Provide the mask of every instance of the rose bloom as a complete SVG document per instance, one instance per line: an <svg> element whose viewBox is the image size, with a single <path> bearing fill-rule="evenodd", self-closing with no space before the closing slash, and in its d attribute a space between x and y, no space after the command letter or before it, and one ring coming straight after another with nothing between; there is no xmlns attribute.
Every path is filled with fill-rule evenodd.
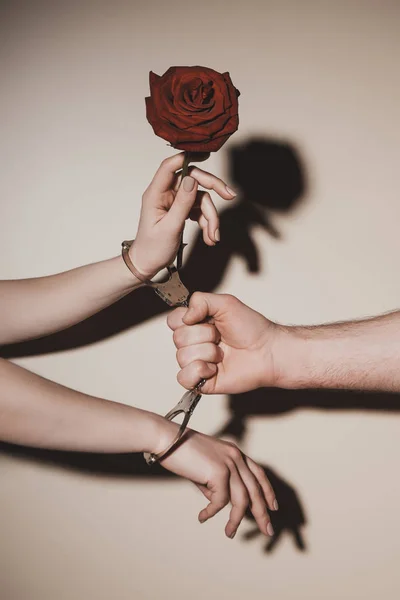
<svg viewBox="0 0 400 600"><path fill-rule="evenodd" d="M207 67L194 66L192 67L170 67L164 75L160 76L150 71L150 96L146 98L146 108L147 118L156 135L168 141L174 148L190 152L216 152L238 128L239 119L238 114L238 97L240 93L234 86L228 72L221 74Z"/></svg>

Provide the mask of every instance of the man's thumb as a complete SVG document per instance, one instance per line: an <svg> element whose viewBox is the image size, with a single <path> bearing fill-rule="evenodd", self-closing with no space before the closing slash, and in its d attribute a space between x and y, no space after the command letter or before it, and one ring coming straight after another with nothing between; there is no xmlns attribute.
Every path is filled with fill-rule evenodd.
<svg viewBox="0 0 400 600"><path fill-rule="evenodd" d="M182 320L187 325L191 325L202 322L208 318L213 317L223 308L223 295L214 294L208 293L196 292L190 297L189 307Z"/></svg>

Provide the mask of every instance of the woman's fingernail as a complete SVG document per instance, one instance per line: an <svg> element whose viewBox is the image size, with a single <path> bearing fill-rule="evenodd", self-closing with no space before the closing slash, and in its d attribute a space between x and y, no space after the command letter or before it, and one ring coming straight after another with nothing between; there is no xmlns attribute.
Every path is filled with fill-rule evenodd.
<svg viewBox="0 0 400 600"><path fill-rule="evenodd" d="M203 517L199 517L199 522L202 524L207 520Z"/></svg>
<svg viewBox="0 0 400 600"><path fill-rule="evenodd" d="M235 537L236 533L236 531L233 531L230 535L229 537L231 538L229 539L233 539Z"/></svg>
<svg viewBox="0 0 400 600"><path fill-rule="evenodd" d="M274 530L272 526L271 522L269 522L267 527L267 531L270 536L273 536L274 534Z"/></svg>
<svg viewBox="0 0 400 600"><path fill-rule="evenodd" d="M226 185L226 190L230 195L235 196L238 194L233 190L227 186Z"/></svg>
<svg viewBox="0 0 400 600"><path fill-rule="evenodd" d="M279 508L279 506L277 500L275 499L273 505L275 511L276 509L276 512Z"/></svg>
<svg viewBox="0 0 400 600"><path fill-rule="evenodd" d="M195 179L189 176L185 176L183 180L183 187L185 191L190 192L193 190L195 183Z"/></svg>
<svg viewBox="0 0 400 600"><path fill-rule="evenodd" d="M220 240L220 231L218 228L215 232L214 236L216 241L219 242Z"/></svg>

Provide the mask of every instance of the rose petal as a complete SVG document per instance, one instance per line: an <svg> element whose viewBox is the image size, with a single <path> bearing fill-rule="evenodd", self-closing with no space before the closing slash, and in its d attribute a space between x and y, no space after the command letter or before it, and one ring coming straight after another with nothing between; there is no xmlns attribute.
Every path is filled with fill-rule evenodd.
<svg viewBox="0 0 400 600"><path fill-rule="evenodd" d="M150 90L152 91L153 86L156 86L159 81L161 78L160 76L151 71L150 70L149 76Z"/></svg>
<svg viewBox="0 0 400 600"><path fill-rule="evenodd" d="M168 82L163 82L159 89L154 89L153 94L154 99L161 118L164 118L170 121L177 127L184 129L203 123L207 124L212 120L217 118L225 113L224 106L224 97L221 95L217 96L214 106L204 105L202 109L192 112L185 107L181 109L182 104L175 105L169 95L168 86Z"/></svg>
<svg viewBox="0 0 400 600"><path fill-rule="evenodd" d="M215 152L219 150L222 146L229 138L231 134L229 134L224 136L200 143L180 143L174 144L174 148L179 150L183 150L189 152Z"/></svg>
<svg viewBox="0 0 400 600"><path fill-rule="evenodd" d="M150 77L150 84L151 96L146 99L146 108L147 118L155 133L168 141L176 148L194 152L203 151L209 152L218 150L238 127L238 97L240 92L234 87L228 72L221 74L208 67L170 67L161 77L151 72ZM204 87L211 81L213 94L208 97L205 103L200 94L204 94Z"/></svg>

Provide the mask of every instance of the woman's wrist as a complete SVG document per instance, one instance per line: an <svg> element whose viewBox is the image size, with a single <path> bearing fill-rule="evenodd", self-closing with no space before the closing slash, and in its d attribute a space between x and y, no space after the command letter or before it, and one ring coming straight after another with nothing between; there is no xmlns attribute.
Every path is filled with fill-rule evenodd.
<svg viewBox="0 0 400 600"><path fill-rule="evenodd" d="M168 441L168 432L171 440L174 434L173 425L160 415L156 413L141 409L136 408L130 409L133 410L129 427L129 436L131 440L130 451L135 452L157 453L161 451L165 440L167 440L166 445ZM173 426L169 431L168 424Z"/></svg>
<svg viewBox="0 0 400 600"><path fill-rule="evenodd" d="M137 245L134 240L129 250L129 257L133 264L136 269L143 278L149 280L153 279L163 268L162 267L155 269L149 266L147 260L141 254L138 250Z"/></svg>
<svg viewBox="0 0 400 600"><path fill-rule="evenodd" d="M147 451L154 454L158 454L164 451L174 439L179 429L179 425L166 419L162 416L154 413L152 413L153 427L153 436L151 440L151 448Z"/></svg>
<svg viewBox="0 0 400 600"><path fill-rule="evenodd" d="M113 263L115 272L118 273L118 279L120 283L122 292L128 293L144 285L128 268L124 262L122 255L110 259Z"/></svg>

